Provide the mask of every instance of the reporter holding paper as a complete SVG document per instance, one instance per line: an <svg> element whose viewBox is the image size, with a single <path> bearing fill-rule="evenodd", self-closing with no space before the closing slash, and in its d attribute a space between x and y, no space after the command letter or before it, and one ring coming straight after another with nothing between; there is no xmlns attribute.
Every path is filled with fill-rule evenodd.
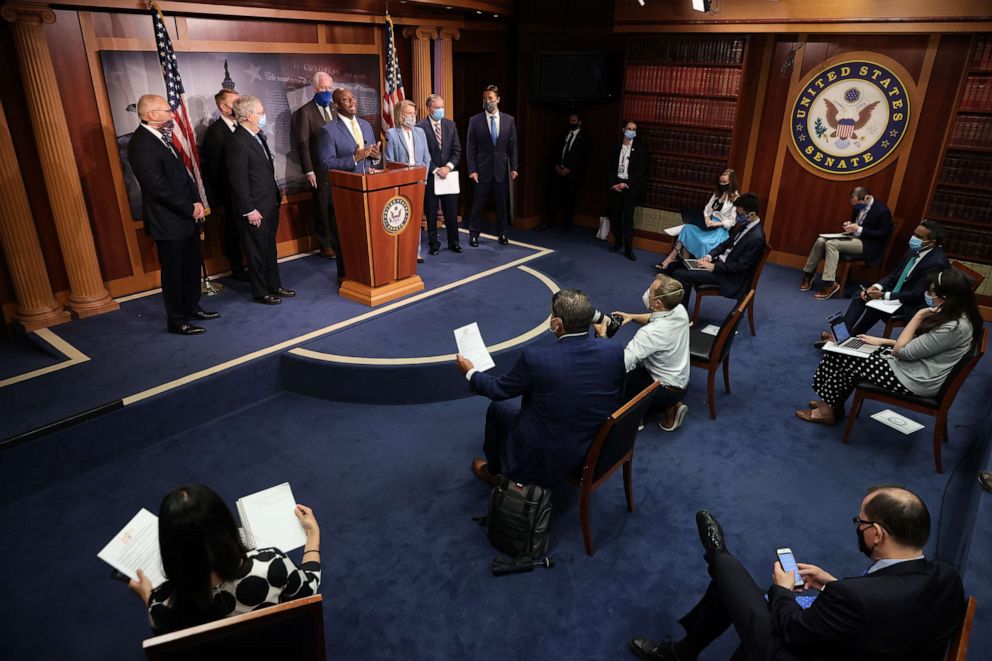
<svg viewBox="0 0 992 661"><path fill-rule="evenodd" d="M298 568L285 553L276 548L245 549L241 542L233 515L220 497L207 486L191 484L178 487L163 499L159 514L159 543L166 582L154 589L142 570L138 570L139 581L132 580L128 586L147 604L152 629L161 634L248 612L317 593L321 576L319 526L310 508L298 504L295 513L307 534L302 563Z"/></svg>

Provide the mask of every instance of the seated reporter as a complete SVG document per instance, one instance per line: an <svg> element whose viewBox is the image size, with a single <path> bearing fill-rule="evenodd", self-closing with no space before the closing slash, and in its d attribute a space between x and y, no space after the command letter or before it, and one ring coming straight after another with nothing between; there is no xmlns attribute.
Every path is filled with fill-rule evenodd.
<svg viewBox="0 0 992 661"><path fill-rule="evenodd" d="M248 612L317 593L321 576L319 527L311 509L298 504L295 513L307 535L302 564L298 568L284 552L274 548L246 550L242 545L233 516L221 498L211 488L191 483L175 489L163 499L159 513L159 544L166 581L153 590L150 582L141 569L137 571L139 580L132 580L129 585L147 607L152 628L157 635Z"/></svg>
<svg viewBox="0 0 992 661"><path fill-rule="evenodd" d="M927 306L918 311L895 340L865 335L858 336L863 342L881 347L866 358L831 352L825 353L813 377L813 387L822 399L810 402L811 409L796 411L796 416L808 422L831 425L844 414L844 404L859 382L866 381L900 394L930 397L937 394L954 367L981 338L983 323L968 278L953 268L928 276L929 290L925 295Z"/></svg>
<svg viewBox="0 0 992 661"><path fill-rule="evenodd" d="M714 191L703 210L705 229L689 224L684 225L669 255L659 264L654 267L657 271L664 271L681 255L685 257L695 257L707 254L729 237L729 232L736 224L736 209L734 203L740 194L736 172L732 169L727 169L721 173L716 182Z"/></svg>
<svg viewBox="0 0 992 661"><path fill-rule="evenodd" d="M563 289L552 296L550 328L556 339L554 344L530 346L524 349L513 368L499 378L476 370L471 361L458 354L456 359L458 368L470 382L471 391L494 400L487 409L484 448L485 458L473 460L472 470L477 477L493 485L501 474L517 482L552 487L561 481L582 462L598 429L621 402L625 370L623 349L616 343L598 341L588 334L594 310L585 293L574 289ZM521 396L520 404L507 401Z"/></svg>
<svg viewBox="0 0 992 661"><path fill-rule="evenodd" d="M655 381L661 384L654 394L649 411L664 411L664 419L658 424L663 431L673 432L682 425L689 407L682 402L690 374L689 320L685 307L681 305L683 287L676 279L659 273L641 297L649 313L635 313L615 312L623 317L623 324L634 322L641 325L624 350L625 367L628 373L624 396L625 401L629 401ZM606 337L608 321L604 319L596 328L597 336Z"/></svg>

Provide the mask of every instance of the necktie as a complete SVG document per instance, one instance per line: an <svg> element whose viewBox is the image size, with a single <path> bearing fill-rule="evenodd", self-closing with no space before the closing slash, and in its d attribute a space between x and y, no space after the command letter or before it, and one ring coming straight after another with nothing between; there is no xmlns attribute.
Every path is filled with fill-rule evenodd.
<svg viewBox="0 0 992 661"><path fill-rule="evenodd" d="M326 123L330 121L329 114L329 108L325 106L318 104L317 106L322 117L323 122Z"/></svg>
<svg viewBox="0 0 992 661"><path fill-rule="evenodd" d="M356 119L352 119L347 122L349 125L352 135L356 142L356 145L360 148L364 148L364 141Z"/></svg>
<svg viewBox="0 0 992 661"><path fill-rule="evenodd" d="M919 258L919 254L918 253L908 260L896 283L896 284L892 291L894 293L899 293L910 272Z"/></svg>
<svg viewBox="0 0 992 661"><path fill-rule="evenodd" d="M271 162L273 159L272 155L267 145L267 142L264 134L260 130L256 135L256 137L263 148L267 157Z"/></svg>
<svg viewBox="0 0 992 661"><path fill-rule="evenodd" d="M167 147L174 157L178 157L171 143L170 139L163 135L162 138L163 144Z"/></svg>
<svg viewBox="0 0 992 661"><path fill-rule="evenodd" d="M495 147L498 139L498 132L495 115L490 115L490 126L492 143Z"/></svg>
<svg viewBox="0 0 992 661"><path fill-rule="evenodd" d="M434 134L435 134L439 150L441 149L442 143L441 131L440 122L436 122L438 123L433 123L434 129Z"/></svg>
<svg viewBox="0 0 992 661"><path fill-rule="evenodd" d="M567 137L565 146L562 153L562 160L564 160L565 155L569 152L573 142L575 135L574 133L570 132Z"/></svg>

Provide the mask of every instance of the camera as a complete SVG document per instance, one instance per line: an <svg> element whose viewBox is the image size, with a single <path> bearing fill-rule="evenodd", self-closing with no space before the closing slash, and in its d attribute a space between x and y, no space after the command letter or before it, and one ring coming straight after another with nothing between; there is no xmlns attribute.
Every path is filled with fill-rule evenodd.
<svg viewBox="0 0 992 661"><path fill-rule="evenodd" d="M623 317L617 313L607 315L598 310L594 310L592 323L598 325L605 319L609 320L606 331L606 337L611 338L614 336L623 324Z"/></svg>

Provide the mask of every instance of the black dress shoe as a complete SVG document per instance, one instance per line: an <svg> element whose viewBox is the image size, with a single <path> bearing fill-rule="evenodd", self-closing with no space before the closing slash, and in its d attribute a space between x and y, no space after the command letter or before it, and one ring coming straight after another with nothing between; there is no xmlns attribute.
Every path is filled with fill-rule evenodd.
<svg viewBox="0 0 992 661"><path fill-rule="evenodd" d="M190 316L198 320L211 320L216 319L221 317L220 313L216 312L205 311L201 309L196 311Z"/></svg>
<svg viewBox="0 0 992 661"><path fill-rule="evenodd" d="M712 515L707 510L701 510L696 513L696 520L697 528L702 545L707 552L718 553L728 553L722 529L720 525Z"/></svg>
<svg viewBox="0 0 992 661"><path fill-rule="evenodd" d="M458 244L450 245L448 249L452 252L457 253L462 253L463 251L462 247Z"/></svg>
<svg viewBox="0 0 992 661"><path fill-rule="evenodd" d="M275 295L271 294L267 294L260 297L255 297L254 300L259 303L269 305L277 305L281 303L281 298Z"/></svg>
<svg viewBox="0 0 992 661"><path fill-rule="evenodd" d="M424 263L424 259L422 257L418 257L417 259L417 263L419 264L423 264Z"/></svg>
<svg viewBox="0 0 992 661"><path fill-rule="evenodd" d="M625 250L624 255L628 260L632 261L636 261L636 256L633 252L632 250Z"/></svg>
<svg viewBox="0 0 992 661"><path fill-rule="evenodd" d="M206 333L205 329L188 323L184 323L177 326L172 326L168 328L170 333L185 335L196 335Z"/></svg>
<svg viewBox="0 0 992 661"><path fill-rule="evenodd" d="M470 247L478 247L479 245L479 240L477 236L470 236L469 243Z"/></svg>
<svg viewBox="0 0 992 661"><path fill-rule="evenodd" d="M294 290L290 290L282 287L280 287L271 292L271 295L282 298L294 297L296 294Z"/></svg>
<svg viewBox="0 0 992 661"><path fill-rule="evenodd" d="M434 256L439 254L440 250L439 246L431 246L429 253L430 255Z"/></svg>
<svg viewBox="0 0 992 661"><path fill-rule="evenodd" d="M501 245L507 245L508 243L508 239L506 235L504 234L500 234L498 238L498 243Z"/></svg>
<svg viewBox="0 0 992 661"><path fill-rule="evenodd" d="M636 638L631 640L630 644L630 648L639 658L651 661L681 661L676 655L674 651L674 645L671 640L667 638L659 643L645 638Z"/></svg>

